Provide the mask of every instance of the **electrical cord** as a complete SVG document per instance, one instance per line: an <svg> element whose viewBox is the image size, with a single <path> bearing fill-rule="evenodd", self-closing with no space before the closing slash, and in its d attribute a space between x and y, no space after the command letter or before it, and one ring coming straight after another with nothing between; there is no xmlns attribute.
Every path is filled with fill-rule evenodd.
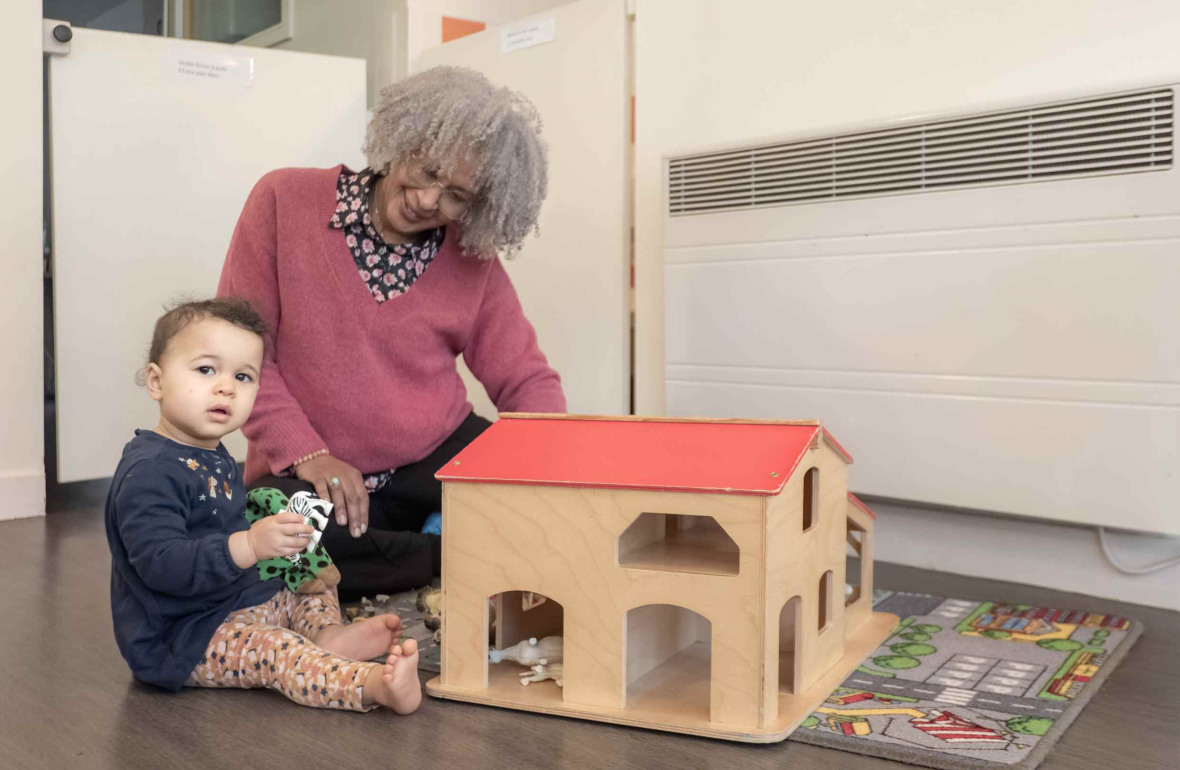
<svg viewBox="0 0 1180 770"><path fill-rule="evenodd" d="M1180 555L1165 559L1156 563L1135 567L1129 567L1119 562L1110 551L1106 538L1105 527L1095 527L1100 547L1104 556L1111 566L1120 572L1130 575L1142 575L1156 572L1171 567L1180 565Z"/></svg>

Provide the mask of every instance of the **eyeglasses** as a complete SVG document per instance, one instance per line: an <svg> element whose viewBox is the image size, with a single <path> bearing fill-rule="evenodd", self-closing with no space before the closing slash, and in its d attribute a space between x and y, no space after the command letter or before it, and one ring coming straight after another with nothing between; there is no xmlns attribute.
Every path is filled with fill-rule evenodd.
<svg viewBox="0 0 1180 770"><path fill-rule="evenodd" d="M447 219L458 220L469 211L473 201L473 194L465 189L449 187L438 180L437 174L419 165L413 164L405 167L404 172L405 185L417 189L426 189L437 188L441 190L438 202L438 208Z"/></svg>

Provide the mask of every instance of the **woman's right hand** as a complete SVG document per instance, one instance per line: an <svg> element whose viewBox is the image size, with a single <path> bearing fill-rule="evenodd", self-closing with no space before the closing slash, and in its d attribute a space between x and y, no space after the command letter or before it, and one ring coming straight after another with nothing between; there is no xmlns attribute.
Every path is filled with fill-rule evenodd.
<svg viewBox="0 0 1180 770"><path fill-rule="evenodd" d="M306 548L309 542L309 537L315 530L305 522L304 517L291 512L281 512L273 516L266 517L254 523L247 531L247 538L256 560L261 561L276 557L285 557L298 553Z"/></svg>
<svg viewBox="0 0 1180 770"><path fill-rule="evenodd" d="M295 473L299 479L312 483L321 499L330 500L333 505L338 525L347 527L353 537L358 538L367 531L369 508L369 496L361 473L351 465L330 455L322 455L295 465Z"/></svg>

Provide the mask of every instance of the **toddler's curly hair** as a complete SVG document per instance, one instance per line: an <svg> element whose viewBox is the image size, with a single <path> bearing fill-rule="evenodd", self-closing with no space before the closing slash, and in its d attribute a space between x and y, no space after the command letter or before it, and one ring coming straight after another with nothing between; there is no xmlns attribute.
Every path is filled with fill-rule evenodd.
<svg viewBox="0 0 1180 770"><path fill-rule="evenodd" d="M237 297L221 297L213 299L181 302L172 306L156 321L148 356L148 363L158 364L170 340L191 323L209 318L217 318L264 338L269 331L269 327L259 314L253 309L247 300Z"/></svg>

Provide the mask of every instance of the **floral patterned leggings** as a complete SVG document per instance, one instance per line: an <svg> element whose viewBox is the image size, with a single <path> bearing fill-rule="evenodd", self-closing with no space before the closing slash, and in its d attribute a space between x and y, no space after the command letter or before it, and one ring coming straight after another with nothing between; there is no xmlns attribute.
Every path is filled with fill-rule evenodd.
<svg viewBox="0 0 1180 770"><path fill-rule="evenodd" d="M310 638L329 625L341 623L341 614L335 590L314 594L296 594L283 589L266 603L234 611L218 628L208 646L205 657L194 669L185 685L194 687L271 688L300 704L316 707L361 711L372 710L376 705L363 706L363 686L367 676L379 664L338 657L315 646Z"/></svg>

